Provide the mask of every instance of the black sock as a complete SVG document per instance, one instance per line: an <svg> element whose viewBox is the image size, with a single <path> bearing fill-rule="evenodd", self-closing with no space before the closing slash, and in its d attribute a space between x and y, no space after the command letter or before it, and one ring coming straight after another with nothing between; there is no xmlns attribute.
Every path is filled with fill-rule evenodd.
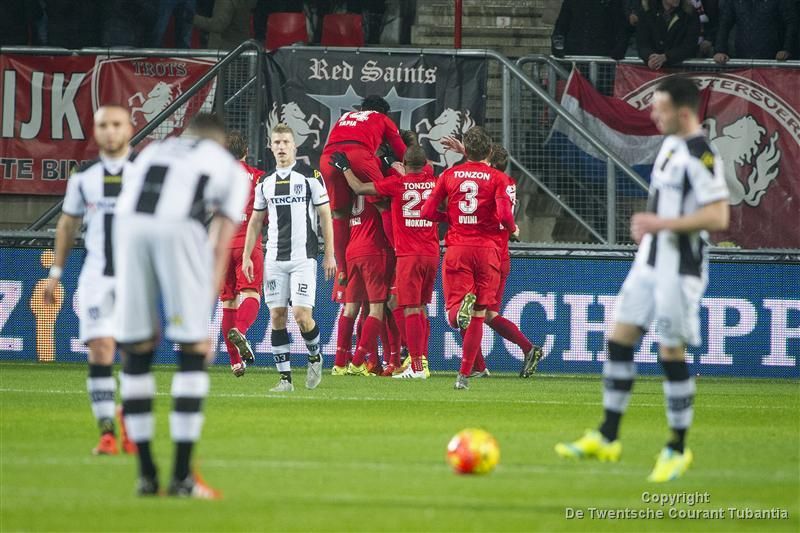
<svg viewBox="0 0 800 533"><path fill-rule="evenodd" d="M152 479L156 478L156 468L153 461L150 448L150 441L142 441L136 443L138 451L139 461L140 476Z"/></svg>
<svg viewBox="0 0 800 533"><path fill-rule="evenodd" d="M677 452L682 454L684 452L685 436L686 438L687 429L672 429L672 437L667 444L668 447Z"/></svg>
<svg viewBox="0 0 800 533"><path fill-rule="evenodd" d="M287 382L291 383L292 381L292 376L291 371L282 371L280 372L281 380L289 381Z"/></svg>
<svg viewBox="0 0 800 533"><path fill-rule="evenodd" d="M605 418L599 429L600 433L610 442L617 440L620 421L622 416L622 413L606 409L605 412Z"/></svg>
<svg viewBox="0 0 800 533"><path fill-rule="evenodd" d="M192 442L176 442L176 447L174 477L175 480L182 481L188 477L190 473L190 465L192 452L194 443Z"/></svg>

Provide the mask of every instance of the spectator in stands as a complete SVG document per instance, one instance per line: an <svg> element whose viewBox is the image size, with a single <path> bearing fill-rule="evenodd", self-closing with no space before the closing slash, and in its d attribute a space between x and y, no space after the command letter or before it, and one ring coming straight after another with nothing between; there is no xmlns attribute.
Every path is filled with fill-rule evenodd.
<svg viewBox="0 0 800 533"><path fill-rule="evenodd" d="M208 48L215 49L232 50L250 38L251 15L257 0L216 0L213 9L213 14L210 18L198 15L194 15L194 24L197 28L209 32Z"/></svg>
<svg viewBox="0 0 800 533"><path fill-rule="evenodd" d="M159 0L107 0L101 4L102 13L101 40L102 46L115 47L145 47L149 45L150 34L158 13Z"/></svg>
<svg viewBox="0 0 800 533"><path fill-rule="evenodd" d="M789 59L796 42L798 29L798 18L796 0L725 0L722 5L720 23L716 41L714 60L722 65L727 62L731 56L728 45L729 34L736 24L734 44L735 58L752 59L774 59L780 61Z"/></svg>
<svg viewBox="0 0 800 533"><path fill-rule="evenodd" d="M196 0L159 0L159 6L157 19L152 34L151 46L156 48L161 47L164 40L165 33L171 19L174 15L175 48L191 48L191 36L193 19L196 8Z"/></svg>
<svg viewBox="0 0 800 533"><path fill-rule="evenodd" d="M700 20L701 30L698 53L700 57L708 58L713 56L715 39L719 22L720 13L719 0L691 0L691 3L695 10Z"/></svg>
<svg viewBox="0 0 800 533"><path fill-rule="evenodd" d="M102 0L83 0L79 2L72 0L46 0L45 7L47 18L47 45L72 49L98 46L100 42L100 30L99 5Z"/></svg>
<svg viewBox="0 0 800 533"><path fill-rule="evenodd" d="M25 46L30 44L41 45L36 28L36 23L43 17L44 12L38 0L5 0L3 15L0 19L0 46L17 45Z"/></svg>
<svg viewBox="0 0 800 533"><path fill-rule="evenodd" d="M609 56L615 59L620 59L624 56L627 45L627 26L624 0L564 0L552 33L552 54L560 58L566 55L594 55Z"/></svg>
<svg viewBox="0 0 800 533"><path fill-rule="evenodd" d="M673 66L685 60L696 56L700 34L700 21L695 9L689 0L642 0L641 18L637 27L637 42L639 55L651 70L658 70L665 66Z"/></svg>

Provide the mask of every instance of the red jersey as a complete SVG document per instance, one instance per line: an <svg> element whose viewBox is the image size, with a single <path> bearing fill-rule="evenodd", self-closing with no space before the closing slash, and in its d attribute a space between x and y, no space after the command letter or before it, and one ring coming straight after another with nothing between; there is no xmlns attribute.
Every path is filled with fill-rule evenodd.
<svg viewBox="0 0 800 533"><path fill-rule="evenodd" d="M437 207L447 198L447 217L449 226L445 241L448 246L466 246L485 247L488 241L495 245L502 231L507 236L508 232L516 229L505 175L482 162L470 161L445 171L439 178L432 194L425 204L422 214L425 218L435 220ZM501 223L507 229L501 231Z"/></svg>
<svg viewBox="0 0 800 533"><path fill-rule="evenodd" d="M372 203L366 202L363 196L356 196L352 208L350 220L350 237L346 252L346 261L363 256L384 256L389 245L383 231L380 213Z"/></svg>
<svg viewBox="0 0 800 533"><path fill-rule="evenodd" d="M264 172L256 168L241 162L242 167L247 173L250 180L250 193L248 202L245 205L244 213L242 214L241 223L237 231L230 241L229 248L244 248L248 224L252 214L254 206L255 192L256 187L260 179ZM259 237L256 241L256 248L262 247L262 241Z"/></svg>
<svg viewBox="0 0 800 533"><path fill-rule="evenodd" d="M391 207L395 254L399 257L409 255L430 256L439 257L438 231L437 224L421 217L421 207L431 194L436 183L436 178L431 174L423 171L418 173L411 173L398 177L391 177L374 183L377 192L381 195L391 199Z"/></svg>
<svg viewBox="0 0 800 533"><path fill-rule="evenodd" d="M388 143L397 158L402 161L406 150L406 146L399 134L398 127L389 117L376 111L350 111L341 116L330 132L326 147L332 144L342 142L357 142L364 146L369 153L375 154L379 146L384 142Z"/></svg>
<svg viewBox="0 0 800 533"><path fill-rule="evenodd" d="M505 229L497 234L496 241L501 259L506 259L510 257L509 248L509 239L511 232ZM507 194L511 202L512 212L516 207L516 184L513 178L504 173L500 172L506 181L505 185Z"/></svg>

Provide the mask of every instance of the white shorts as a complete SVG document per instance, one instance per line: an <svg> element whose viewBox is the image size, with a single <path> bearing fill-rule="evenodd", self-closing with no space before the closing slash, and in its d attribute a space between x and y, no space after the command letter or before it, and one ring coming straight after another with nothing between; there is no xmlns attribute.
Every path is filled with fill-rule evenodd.
<svg viewBox="0 0 800 533"><path fill-rule="evenodd" d="M706 288L707 278L674 274L665 275L646 265L634 265L623 283L616 305L616 322L636 325L647 331L655 319L660 344L669 347L677 347L685 344L700 345L700 302Z"/></svg>
<svg viewBox="0 0 800 533"><path fill-rule="evenodd" d="M117 304L115 326L115 337L119 343L134 343L154 338L159 330L158 302L162 299L166 323L165 336L174 342L190 343L204 341L209 335L209 324L216 296L213 285L212 255L205 228L199 222L192 220L174 222L159 220L150 215L119 215L114 225L114 257L117 285Z"/></svg>
<svg viewBox="0 0 800 533"><path fill-rule="evenodd" d="M79 340L85 344L94 339L114 337L115 278L93 273L89 273L82 271L79 277L77 291L79 323Z"/></svg>
<svg viewBox="0 0 800 533"><path fill-rule="evenodd" d="M317 260L310 258L288 261L280 261L266 260L264 270L264 296L265 302L270 308L279 307L288 307L290 301L293 306L299 306L311 308L315 307L317 268Z"/></svg>

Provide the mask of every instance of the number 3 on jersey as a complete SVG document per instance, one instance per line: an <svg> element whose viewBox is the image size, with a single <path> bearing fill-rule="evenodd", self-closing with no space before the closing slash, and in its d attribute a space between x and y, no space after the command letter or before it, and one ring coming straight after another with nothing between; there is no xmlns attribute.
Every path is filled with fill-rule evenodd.
<svg viewBox="0 0 800 533"><path fill-rule="evenodd" d="M479 189L477 183L470 180L462 182L459 187L460 192L464 193L464 199L459 201L458 205L461 212L465 214L472 214L477 210L478 204L477 197Z"/></svg>
<svg viewBox="0 0 800 533"><path fill-rule="evenodd" d="M420 203L425 201L432 195L432 189L428 189L420 193L420 191L411 189L404 192L402 198L404 202L402 210L404 218L420 218L421 210L419 209L415 209Z"/></svg>

